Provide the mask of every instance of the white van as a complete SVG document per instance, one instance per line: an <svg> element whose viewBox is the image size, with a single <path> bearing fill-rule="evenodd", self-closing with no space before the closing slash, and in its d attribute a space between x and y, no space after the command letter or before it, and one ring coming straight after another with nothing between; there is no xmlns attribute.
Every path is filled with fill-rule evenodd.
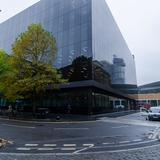
<svg viewBox="0 0 160 160"><path fill-rule="evenodd" d="M147 119L150 120L160 120L160 106L156 106L158 107L151 107L148 113Z"/></svg>

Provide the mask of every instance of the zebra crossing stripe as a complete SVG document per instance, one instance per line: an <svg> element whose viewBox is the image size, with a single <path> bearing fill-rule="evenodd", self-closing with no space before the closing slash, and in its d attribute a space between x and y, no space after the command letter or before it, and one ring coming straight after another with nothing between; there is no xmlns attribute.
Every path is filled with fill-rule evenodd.
<svg viewBox="0 0 160 160"><path fill-rule="evenodd" d="M76 150L76 148L61 148L62 151L71 151Z"/></svg>
<svg viewBox="0 0 160 160"><path fill-rule="evenodd" d="M77 145L75 144L63 144L64 147L75 147Z"/></svg>
<svg viewBox="0 0 160 160"><path fill-rule="evenodd" d="M141 139L137 139L133 140L133 142L138 142L143 140Z"/></svg>
<svg viewBox="0 0 160 160"><path fill-rule="evenodd" d="M42 146L47 147L56 147L58 145L56 144L45 144Z"/></svg>
<svg viewBox="0 0 160 160"><path fill-rule="evenodd" d="M54 150L54 148L38 148L39 151L49 151Z"/></svg>
<svg viewBox="0 0 160 160"><path fill-rule="evenodd" d="M37 147L39 145L37 144L25 144L26 147Z"/></svg>
<svg viewBox="0 0 160 160"><path fill-rule="evenodd" d="M122 141L118 143L121 143L119 144L129 143L132 141Z"/></svg>
<svg viewBox="0 0 160 160"><path fill-rule="evenodd" d="M114 143L103 143L103 145L112 145L116 143Z"/></svg>
<svg viewBox="0 0 160 160"><path fill-rule="evenodd" d="M30 151L32 149L30 148L17 148L17 150L22 151Z"/></svg>

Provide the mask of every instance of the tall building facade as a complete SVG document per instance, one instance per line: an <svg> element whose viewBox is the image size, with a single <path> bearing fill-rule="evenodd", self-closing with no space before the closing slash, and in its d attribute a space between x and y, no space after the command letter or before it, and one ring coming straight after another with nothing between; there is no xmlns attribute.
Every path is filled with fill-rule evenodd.
<svg viewBox="0 0 160 160"><path fill-rule="evenodd" d="M47 31L51 32L56 39L58 50L56 59L53 66L62 72L63 77L69 80L69 85L62 85L59 91L49 91L44 95L43 99L39 100L39 106L44 106L50 108L51 111L56 112L65 112L80 113L97 113L113 111L116 100L119 100L127 108L132 106L134 100L121 90L120 92L116 86L130 85L136 87L137 84L134 58L130 52L124 39L105 1L106 0L40 0L39 2L4 22L0 24L0 47L10 54L12 53L11 48L16 38L20 33L25 32L28 26L33 23L40 23Z"/></svg>

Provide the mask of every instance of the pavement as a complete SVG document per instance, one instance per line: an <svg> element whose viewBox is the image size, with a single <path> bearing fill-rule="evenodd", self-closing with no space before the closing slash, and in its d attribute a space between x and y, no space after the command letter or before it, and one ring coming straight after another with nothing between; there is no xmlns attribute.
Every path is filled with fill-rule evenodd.
<svg viewBox="0 0 160 160"><path fill-rule="evenodd" d="M93 115L89 115L67 114L50 114L48 115L42 119L38 118L34 118L32 113L18 113L14 116L10 116L10 119L16 120L27 121L31 121L48 122L69 122L86 121L91 121L96 120L101 117L118 117L132 114L138 112L135 110L126 110L128 111L124 111L109 113ZM1 112L0 115L0 117L5 119L9 119L8 113L5 112Z"/></svg>
<svg viewBox="0 0 160 160"><path fill-rule="evenodd" d="M64 160L83 160L136 160L159 160L160 154L160 142L157 138L160 131L160 122L153 121L155 122L146 121L144 117L140 115L139 113L134 114L115 118L101 117L96 121L76 122L58 123L52 122L48 123L36 122L32 122L16 121L0 119L0 132L1 137L10 141L14 141L14 145L8 145L5 147L0 149L0 160L28 160L32 159L34 160L38 159L51 160L49 159Z"/></svg>

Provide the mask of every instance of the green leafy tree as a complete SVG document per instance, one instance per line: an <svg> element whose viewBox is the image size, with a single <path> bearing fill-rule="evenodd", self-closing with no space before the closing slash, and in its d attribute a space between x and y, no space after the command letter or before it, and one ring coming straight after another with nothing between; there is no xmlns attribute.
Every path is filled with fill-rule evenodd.
<svg viewBox="0 0 160 160"><path fill-rule="evenodd" d="M10 58L6 53L4 50L0 50L0 89L1 93L2 93L5 87L5 80L4 82L5 77L7 77L10 73L12 69L12 68L9 61L10 59Z"/></svg>
<svg viewBox="0 0 160 160"><path fill-rule="evenodd" d="M0 76L4 75L9 69L10 71L10 66L8 62L9 58L9 56L4 52L6 51L0 50Z"/></svg>
<svg viewBox="0 0 160 160"><path fill-rule="evenodd" d="M37 101L41 95L47 91L47 89L58 89L60 84L66 83L67 81L63 79L61 75L53 66L57 52L56 41L52 34L48 32L39 24L33 24L28 27L28 30L20 35L16 40L12 47L13 53L11 57L10 63L13 69L12 74L8 74L5 78L4 90L5 94L8 99L21 99L28 98L32 99L33 108L33 112L35 114Z"/></svg>

